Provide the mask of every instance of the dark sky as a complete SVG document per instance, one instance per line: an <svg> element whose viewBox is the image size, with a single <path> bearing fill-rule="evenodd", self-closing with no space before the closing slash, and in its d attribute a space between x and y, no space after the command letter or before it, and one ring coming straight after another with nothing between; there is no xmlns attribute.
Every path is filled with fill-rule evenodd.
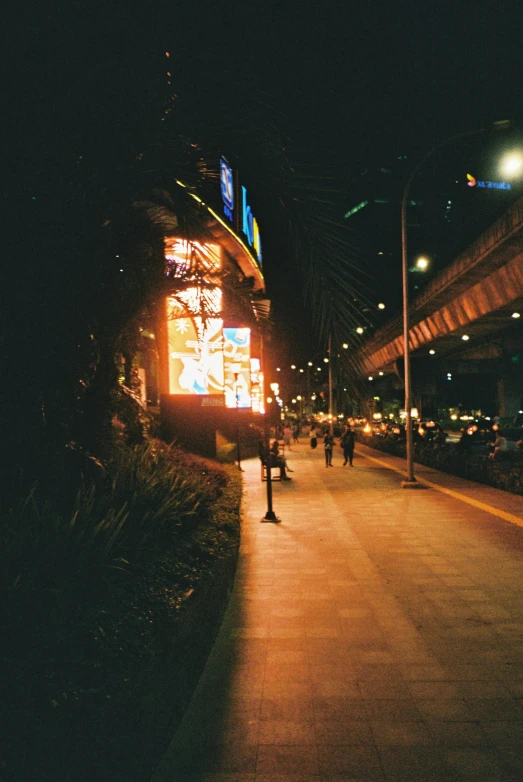
<svg viewBox="0 0 523 782"><path fill-rule="evenodd" d="M522 118L523 16L520 3L423 1L419 2L325 2L259 2L218 4L206 15L206 4L192 4L185 9L185 23L175 36L181 61L193 76L207 72L214 95L230 97L229 85L236 85L239 105L245 87L263 91L290 138L291 154L315 177L337 177L334 187L343 190L359 171L370 164L382 164L402 153L414 159L443 138L505 118ZM298 318L300 292L294 278L291 260L278 257L278 247L272 246L271 217L261 199L265 184L247 168L253 198L263 205L258 217L276 257L274 276L269 256L267 275L275 305L301 328L303 321ZM226 108L232 115L242 107L229 104ZM342 197L335 208L343 207ZM285 265L291 274L282 273Z"/></svg>
<svg viewBox="0 0 523 782"><path fill-rule="evenodd" d="M404 152L414 156L454 133L505 118L522 119L523 15L520 2L380 0L366 2L258 0L219 2L150 0L146 2L75 2L30 0L12 9L4 27L7 71L5 122L14 132L4 151L8 163L17 160L29 187L41 188L60 158L77 151L107 157L108 168L134 136L159 120L155 110L171 88L177 94L178 122L190 117L196 136L212 126L222 129L224 152L238 157L265 240L267 278L277 305L293 315L301 308L301 297L288 247L282 242L269 205L278 198L259 158L249 158L250 134L269 124L281 129L292 162L321 184L335 176L338 192L365 166ZM257 123L252 114L253 101L259 108ZM173 76L166 85L166 62ZM342 195L336 208L344 207Z"/></svg>
<svg viewBox="0 0 523 782"><path fill-rule="evenodd" d="M296 134L296 138L327 163L337 166L339 155L344 166L350 169L359 155L372 155L376 148L410 146L458 130L521 111L521 83L523 16L518 2L440 2L334 2L305 2L258 2L210 4L196 2L188 4L183 16L187 28L173 31L175 43L188 58L188 67L206 65L210 71L222 71L258 85L276 98Z"/></svg>

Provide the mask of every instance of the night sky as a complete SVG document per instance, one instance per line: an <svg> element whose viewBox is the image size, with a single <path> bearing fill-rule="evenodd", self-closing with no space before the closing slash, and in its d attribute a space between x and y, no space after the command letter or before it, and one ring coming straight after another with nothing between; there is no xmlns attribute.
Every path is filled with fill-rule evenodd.
<svg viewBox="0 0 523 782"><path fill-rule="evenodd" d="M108 168L161 118L160 108L170 91L176 94L175 112L169 120L175 132L191 129L197 141L218 132L221 150L237 165L247 183L264 242L266 279L276 314L286 323L292 343L308 321L290 244L277 215L278 195L274 177L269 177L260 149L276 141L310 189L314 183L330 204L334 218L339 219L348 200L343 193L362 169L401 154L420 155L440 139L504 118L522 119L523 19L520 2L423 2L281 2L252 0L221 3L193 0L181 3L152 0L148 3L98 2L28 2L12 13L5 26L8 75L5 120L12 137L5 150L21 204L34 192L44 191L67 156L80 154L105 160ZM367 260L357 253L359 237L355 237L355 263L365 267Z"/></svg>

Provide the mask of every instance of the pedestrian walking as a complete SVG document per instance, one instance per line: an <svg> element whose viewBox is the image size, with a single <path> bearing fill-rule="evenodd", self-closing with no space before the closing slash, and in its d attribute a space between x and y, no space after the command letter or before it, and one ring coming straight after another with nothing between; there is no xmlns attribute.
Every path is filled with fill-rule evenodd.
<svg viewBox="0 0 523 782"><path fill-rule="evenodd" d="M317 447L317 434L315 424L311 424L309 432L309 439L311 448L314 449Z"/></svg>
<svg viewBox="0 0 523 782"><path fill-rule="evenodd" d="M326 430L323 441L324 446L326 467L332 466L332 456L334 441L333 437L328 430L327 432Z"/></svg>
<svg viewBox="0 0 523 782"><path fill-rule="evenodd" d="M352 468L353 464L353 460L355 441L355 433L349 426L341 437L340 443L343 449L344 459L343 466L346 466L347 462L349 463Z"/></svg>

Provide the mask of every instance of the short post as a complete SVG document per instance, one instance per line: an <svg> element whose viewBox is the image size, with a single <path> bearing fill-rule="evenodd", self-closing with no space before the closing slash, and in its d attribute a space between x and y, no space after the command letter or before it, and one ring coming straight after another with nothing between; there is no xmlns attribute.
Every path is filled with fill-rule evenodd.
<svg viewBox="0 0 523 782"><path fill-rule="evenodd" d="M240 429L239 408L239 404L240 400L239 395L239 386L238 382L239 372L234 372L235 391L236 413L236 453L238 468L241 471L243 471L241 465L240 437Z"/></svg>
<svg viewBox="0 0 523 782"><path fill-rule="evenodd" d="M266 515L262 518L261 522L269 522L278 523L280 522L273 510L272 501L272 489L271 466L270 441L269 429L266 412L264 416L263 445L263 451L266 467L266 472L267 478L266 482L267 490L267 510Z"/></svg>

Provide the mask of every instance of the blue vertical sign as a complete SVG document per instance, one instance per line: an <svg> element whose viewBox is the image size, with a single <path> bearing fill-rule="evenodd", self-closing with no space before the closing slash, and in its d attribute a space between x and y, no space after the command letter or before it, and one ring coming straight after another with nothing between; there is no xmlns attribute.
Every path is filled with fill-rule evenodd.
<svg viewBox="0 0 523 782"><path fill-rule="evenodd" d="M262 261L261 242L257 221L253 215L251 208L247 202L247 189L242 185L242 230L245 235L250 246L253 248L260 265Z"/></svg>
<svg viewBox="0 0 523 782"><path fill-rule="evenodd" d="M223 157L220 160L220 183L223 206L224 213L229 220L233 222L234 204L234 188L233 173L231 168Z"/></svg>

